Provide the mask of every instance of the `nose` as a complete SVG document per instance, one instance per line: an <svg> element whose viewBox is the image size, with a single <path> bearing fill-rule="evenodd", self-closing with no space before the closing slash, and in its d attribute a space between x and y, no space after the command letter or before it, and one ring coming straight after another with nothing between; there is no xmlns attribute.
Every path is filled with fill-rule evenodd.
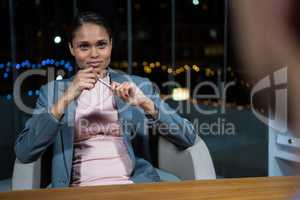
<svg viewBox="0 0 300 200"><path fill-rule="evenodd" d="M99 55L99 53L96 47L93 47L91 50L91 57L93 58L97 58Z"/></svg>

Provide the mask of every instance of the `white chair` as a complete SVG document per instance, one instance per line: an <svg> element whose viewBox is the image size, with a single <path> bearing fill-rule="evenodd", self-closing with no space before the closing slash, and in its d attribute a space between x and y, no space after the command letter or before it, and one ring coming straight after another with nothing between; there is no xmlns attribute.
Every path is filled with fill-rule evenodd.
<svg viewBox="0 0 300 200"><path fill-rule="evenodd" d="M208 149L203 140L199 137L197 137L195 144L191 147L184 150L180 150L175 146L164 138L160 137L159 139L158 154L158 161L159 169L166 171L175 175L182 180L199 180L212 179L216 179L215 169Z"/></svg>
<svg viewBox="0 0 300 200"><path fill-rule="evenodd" d="M216 177L215 171L211 157L209 152L205 144L201 138L197 136L196 142L193 146L188 148L184 150L180 150L176 148L173 144L169 142L164 138L160 137L158 147L158 161L159 169L175 175L181 180L196 180L215 179ZM29 164L24 164L17 160L15 161L13 174L12 181L12 190L36 189L40 188L41 178L41 159ZM168 181L167 179L162 181Z"/></svg>

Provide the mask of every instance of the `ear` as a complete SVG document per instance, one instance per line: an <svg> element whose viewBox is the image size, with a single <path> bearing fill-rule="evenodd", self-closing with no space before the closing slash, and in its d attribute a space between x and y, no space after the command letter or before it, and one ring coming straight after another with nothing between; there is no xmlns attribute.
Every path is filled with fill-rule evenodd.
<svg viewBox="0 0 300 200"><path fill-rule="evenodd" d="M68 44L70 52L73 56L75 55L73 47L71 43L69 42Z"/></svg>

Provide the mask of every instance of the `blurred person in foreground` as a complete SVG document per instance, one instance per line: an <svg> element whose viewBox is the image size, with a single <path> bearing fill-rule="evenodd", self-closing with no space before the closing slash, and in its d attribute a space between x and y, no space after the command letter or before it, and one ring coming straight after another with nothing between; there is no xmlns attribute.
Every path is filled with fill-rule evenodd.
<svg viewBox="0 0 300 200"><path fill-rule="evenodd" d="M290 132L300 135L300 124L298 121L300 118L300 106L298 102L300 95L298 91L300 70L300 25L297 27L296 11L300 8L300 2L296 0L265 0L261 1L257 0L232 0L230 2L233 25L233 33L235 40L233 42L236 48L236 52L242 64L245 68L249 78L252 82L256 83L271 74L286 67L288 72L287 76L288 92L288 127ZM284 119L284 113L280 116Z"/></svg>
<svg viewBox="0 0 300 200"><path fill-rule="evenodd" d="M300 96L299 90L300 82L300 24L299 15L300 1L296 0L231 0L230 3L233 25L233 33L235 40L234 42L237 54L242 64L245 68L249 79L256 84L266 77L273 77L273 82L277 82L276 91L283 88L287 88L287 102L277 102L279 107L271 112L276 112L275 123L279 124L286 120L288 125L284 134L288 132L295 137L300 137L300 106L299 102ZM288 76L276 77L275 73L285 68ZM287 105L287 112L278 112ZM265 99L258 99L258 102L266 104ZM267 117L273 121L274 115L272 114ZM272 123L268 126L273 129ZM299 195L294 199L300 199ZM278 100L275 95L274 99Z"/></svg>

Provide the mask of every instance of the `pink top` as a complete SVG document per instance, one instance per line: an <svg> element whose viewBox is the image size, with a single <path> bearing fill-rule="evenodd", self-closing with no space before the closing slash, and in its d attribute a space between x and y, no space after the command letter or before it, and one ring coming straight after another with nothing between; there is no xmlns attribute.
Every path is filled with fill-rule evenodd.
<svg viewBox="0 0 300 200"><path fill-rule="evenodd" d="M74 144L74 152L72 176L73 180L71 186L84 186L101 185L124 184L134 183L129 178L132 171L132 163L127 150L124 144L122 135L118 121L118 115L111 90L106 86L98 81L93 89L89 90L84 90L78 99L75 118L76 122L76 132ZM107 76L103 80L108 83L110 78Z"/></svg>

